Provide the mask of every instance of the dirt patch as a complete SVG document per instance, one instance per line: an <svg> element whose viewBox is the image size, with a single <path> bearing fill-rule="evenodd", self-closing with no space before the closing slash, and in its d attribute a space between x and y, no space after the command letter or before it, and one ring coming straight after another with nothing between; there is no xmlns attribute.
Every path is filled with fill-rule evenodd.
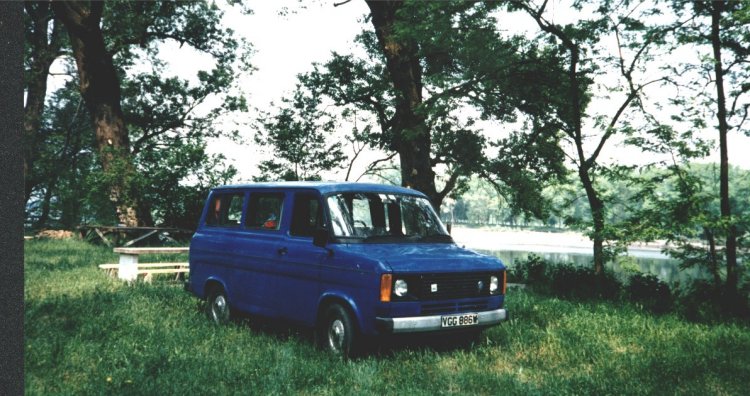
<svg viewBox="0 0 750 396"><path fill-rule="evenodd" d="M36 238L60 239L69 239L74 237L75 235L73 232L65 230L43 230L36 234Z"/></svg>

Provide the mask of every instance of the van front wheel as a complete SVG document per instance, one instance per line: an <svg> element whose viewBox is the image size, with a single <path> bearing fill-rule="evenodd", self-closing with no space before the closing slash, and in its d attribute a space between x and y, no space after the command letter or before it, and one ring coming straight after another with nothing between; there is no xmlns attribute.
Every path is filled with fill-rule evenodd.
<svg viewBox="0 0 750 396"><path fill-rule="evenodd" d="M319 329L318 337L319 344L325 349L336 355L348 358L356 356L359 351L359 337L351 316L346 309L339 304L331 304L325 311Z"/></svg>
<svg viewBox="0 0 750 396"><path fill-rule="evenodd" d="M207 300L207 314L210 320L216 324L221 325L228 323L231 317L231 312L225 292L222 288L214 288L209 294Z"/></svg>

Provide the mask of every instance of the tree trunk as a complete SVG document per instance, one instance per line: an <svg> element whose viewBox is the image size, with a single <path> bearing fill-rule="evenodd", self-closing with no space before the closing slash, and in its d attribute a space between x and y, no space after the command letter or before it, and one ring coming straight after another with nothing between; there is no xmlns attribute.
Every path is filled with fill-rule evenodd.
<svg viewBox="0 0 750 396"><path fill-rule="evenodd" d="M53 20L48 2L27 2L23 5L32 22L31 37L27 36L25 45L30 49L30 69L25 77L26 82L26 101L24 109L23 136L23 164L25 183L24 202L28 202L33 189L40 181L33 174L33 166L38 154L38 138L47 90L47 80L50 67L61 51L61 25ZM49 24L51 20L53 24L50 34Z"/></svg>
<svg viewBox="0 0 750 396"><path fill-rule="evenodd" d="M138 226L137 205L136 195L133 191L132 179L136 175L130 152L128 134L120 104L120 81L114 66L111 54L107 52L100 24L104 2L94 2L62 1L52 2L55 14L64 24L68 31L77 67L80 83L80 91L91 117L96 136L97 147L104 172L109 173L113 181L109 186L110 200L116 205L118 218L120 223L130 226Z"/></svg>
<svg viewBox="0 0 750 396"><path fill-rule="evenodd" d="M579 47L568 39L566 47L568 48L571 57L568 75L570 82L571 111L570 120L573 125L572 139L575 143L579 162L578 171L580 180L586 192L593 223L593 233L591 237L593 244L593 250L594 272L599 275L603 273L604 265L604 239L603 234L605 225L604 204L594 186L591 177L591 169L596 158L594 154L588 160L584 153L582 126L583 111L581 101L577 66L579 61Z"/></svg>
<svg viewBox="0 0 750 396"><path fill-rule="evenodd" d="M397 38L394 31L394 25L397 19L396 13L403 3L399 1L367 1L371 14L371 19L382 51L386 59L386 65L392 82L399 96L397 102L392 136L389 148L399 153L402 185L421 191L428 196L434 208L438 211L444 197L436 191L435 176L431 163L431 133L425 122L425 117L417 113L416 109L422 104L422 69L419 61L417 44Z"/></svg>
<svg viewBox="0 0 750 396"><path fill-rule="evenodd" d="M44 195L42 203L42 211L38 220L37 219L36 228L39 229L44 228L49 220L49 213L50 213L52 193L56 185L57 181L57 177L50 180Z"/></svg>
<svg viewBox="0 0 750 396"><path fill-rule="evenodd" d="M720 25L721 15L725 5L724 1L713 1L712 6L711 39L714 57L714 66L717 94L717 114L719 126L720 146L720 205L722 219L730 225L727 230L726 245L727 274L726 285L727 291L731 293L736 292L738 283L737 268L737 243L736 238L737 230L731 219L728 172L728 154L727 137L728 129L725 92L724 90L723 77L724 72L721 57L721 48Z"/></svg>
<svg viewBox="0 0 750 396"><path fill-rule="evenodd" d="M714 285L717 290L721 287L721 280L719 272L719 266L717 256L715 239L713 233L709 228L703 227L706 238L709 244L709 268L713 277Z"/></svg>
<svg viewBox="0 0 750 396"><path fill-rule="evenodd" d="M604 205L600 198L598 193L594 187L588 169L584 167L579 167L579 177L586 192L591 212L593 223L593 234L591 238L593 242L594 269L596 274L602 274L604 266L604 254L603 243L604 241L603 234L605 222L604 215Z"/></svg>

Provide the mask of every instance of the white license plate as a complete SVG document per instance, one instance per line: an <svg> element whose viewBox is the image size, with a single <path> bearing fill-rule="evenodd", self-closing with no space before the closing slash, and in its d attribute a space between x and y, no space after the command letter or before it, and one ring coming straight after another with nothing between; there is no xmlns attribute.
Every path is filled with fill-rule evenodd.
<svg viewBox="0 0 750 396"><path fill-rule="evenodd" d="M441 325L443 328L450 327L454 327L471 326L479 324L478 315L475 313L466 313L468 314L448 315L443 315L441 318Z"/></svg>

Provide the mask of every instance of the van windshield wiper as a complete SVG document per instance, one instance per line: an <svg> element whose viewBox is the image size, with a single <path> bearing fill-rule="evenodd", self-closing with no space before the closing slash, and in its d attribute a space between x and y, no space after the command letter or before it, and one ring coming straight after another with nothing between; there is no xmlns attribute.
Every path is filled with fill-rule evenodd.
<svg viewBox="0 0 750 396"><path fill-rule="evenodd" d="M431 234L423 236L419 239L419 241L424 242L454 242L451 236L446 234Z"/></svg>
<svg viewBox="0 0 750 396"><path fill-rule="evenodd" d="M381 240L402 240L407 237L403 235L381 234L379 235L373 235L367 236L364 240L364 242L371 242Z"/></svg>

